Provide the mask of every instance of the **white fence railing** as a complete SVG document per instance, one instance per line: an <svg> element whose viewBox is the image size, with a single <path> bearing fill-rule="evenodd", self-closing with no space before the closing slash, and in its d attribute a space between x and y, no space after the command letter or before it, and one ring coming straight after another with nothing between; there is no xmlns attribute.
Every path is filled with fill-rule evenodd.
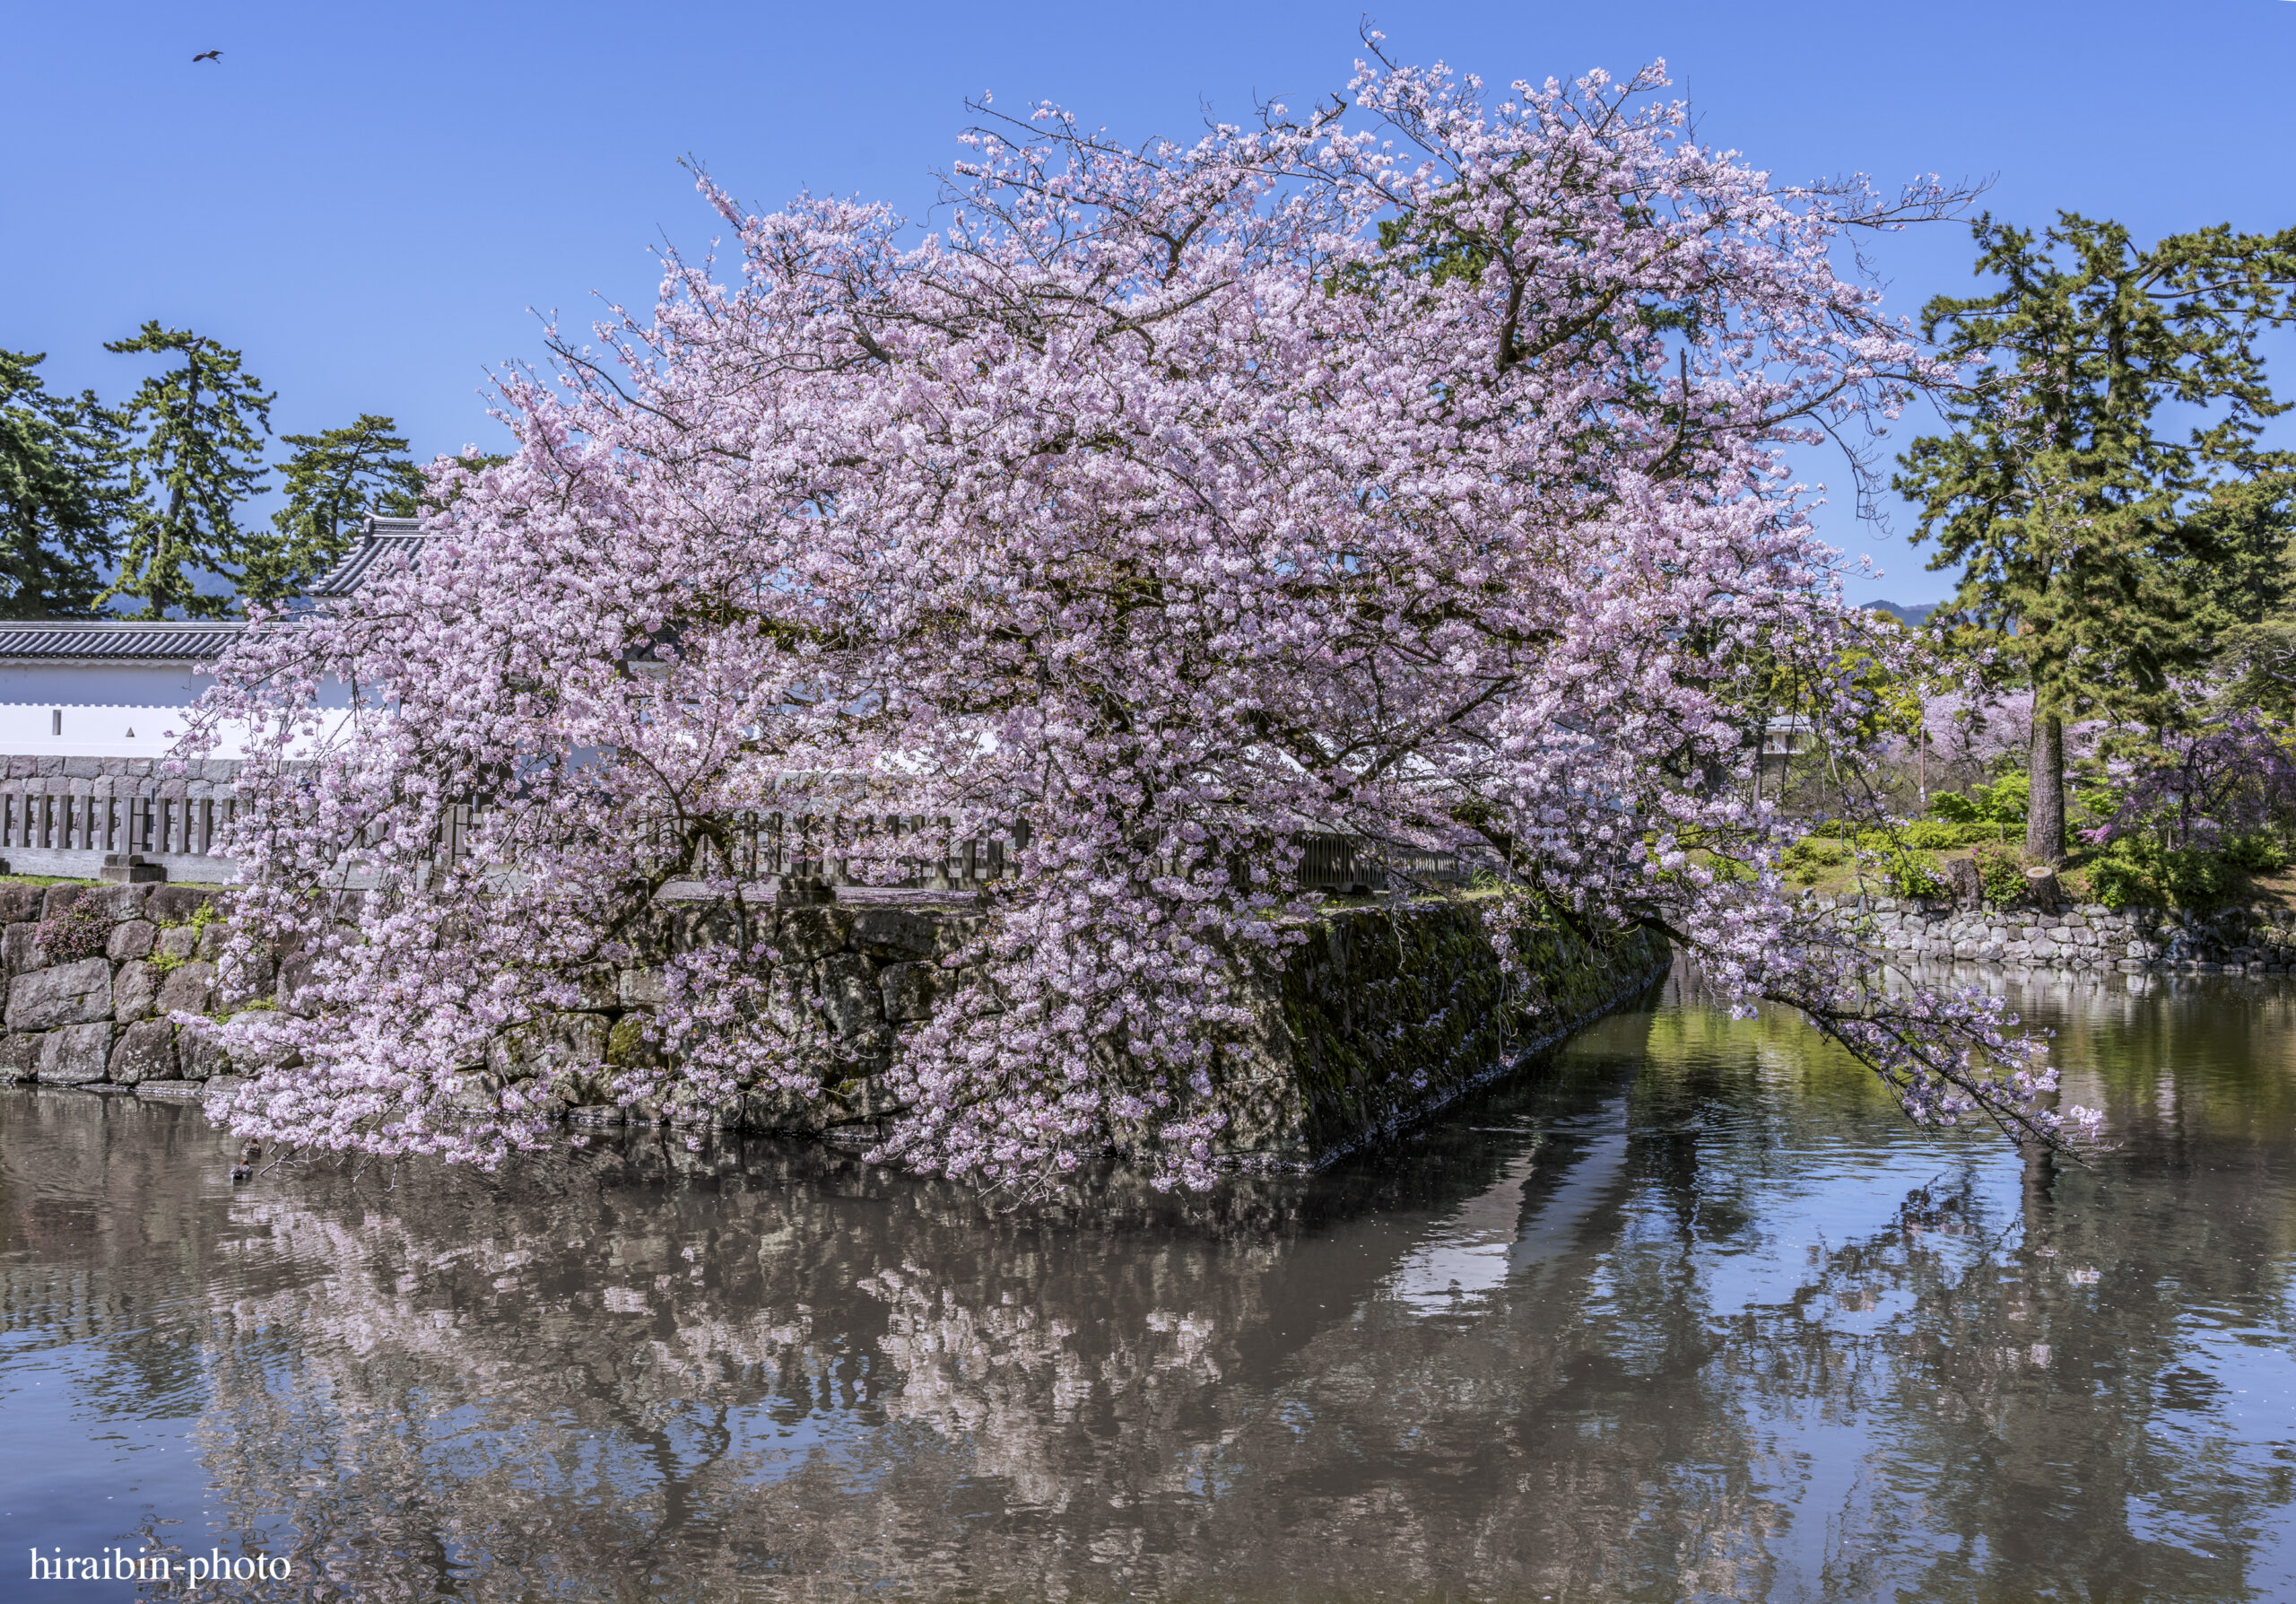
<svg viewBox="0 0 2296 1604"><path fill-rule="evenodd" d="M1001 833L952 838L948 822L920 815L797 815L750 809L724 821L725 871L745 881L772 878L832 887L860 885L961 891L978 890L1016 872L1015 853L1031 841L1029 825L1020 821ZM1378 890L1401 881L1461 883L1470 877L1471 868L1459 856L1334 833L1317 833L1307 839L1298 873L1301 887L1331 891ZM866 872L856 872L857 862L873 865Z"/></svg>
<svg viewBox="0 0 2296 1604"><path fill-rule="evenodd" d="M726 861L695 868L821 888L870 885L968 893L982 890L1016 872L1016 851L1031 839L1025 821L1000 833L954 837L947 820L915 815L799 815L751 808L719 820L712 855ZM229 795L163 795L161 791L183 789L154 780L102 780L100 785L152 794L75 795L54 779L0 780L0 858L18 872L91 876L106 856L133 853L167 868L174 879L229 880L236 867L216 851L219 837L236 815L236 799ZM1306 841L1298 877L1304 888L1341 892L1381 889L1399 880L1462 881L1469 871L1460 858L1333 833L1318 833ZM453 808L441 836L448 858L465 853L477 811L468 804Z"/></svg>

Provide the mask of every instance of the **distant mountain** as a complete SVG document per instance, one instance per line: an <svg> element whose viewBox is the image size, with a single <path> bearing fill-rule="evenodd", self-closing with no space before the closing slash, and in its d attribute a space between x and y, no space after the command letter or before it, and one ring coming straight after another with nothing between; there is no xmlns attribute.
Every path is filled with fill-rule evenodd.
<svg viewBox="0 0 2296 1604"><path fill-rule="evenodd" d="M1883 600L1863 604L1871 610L1885 612L1909 626L1920 626L1940 604L1903 605Z"/></svg>

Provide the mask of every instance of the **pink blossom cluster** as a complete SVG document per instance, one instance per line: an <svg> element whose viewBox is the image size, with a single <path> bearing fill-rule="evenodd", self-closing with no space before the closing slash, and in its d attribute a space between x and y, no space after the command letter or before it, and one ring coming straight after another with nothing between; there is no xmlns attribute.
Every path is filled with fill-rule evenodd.
<svg viewBox="0 0 2296 1604"><path fill-rule="evenodd" d="M2296 820L2296 733L2284 722L2257 710L2247 708L2207 729L2168 737L2158 752L2126 780L2113 815L2101 824L2082 833L2091 843L2104 844L2127 835L2152 833L2171 848L2220 850L2229 841Z"/></svg>
<svg viewBox="0 0 2296 1604"><path fill-rule="evenodd" d="M1191 1187L1212 1176L1220 1092L1254 1025L1239 982L1283 959L1308 913L1295 872L1307 839L1331 832L1477 858L1519 898L1593 927L1651 923L1692 949L1732 998L1791 1000L1873 1065L1918 1119L1990 1114L2019 1135L2056 1138L2034 1051L1983 998L1899 991L1784 894L1774 864L1795 830L1750 798L1757 687L1795 665L1813 719L1848 730L1861 710L1847 648L1895 650L1886 627L1848 606L1781 449L1866 427L1935 375L1871 286L1836 270L1842 237L1948 205L1934 187L1884 202L1857 185L1794 188L1692 139L1660 73L1510 87L1388 63L1376 45L1341 105L1131 149L1049 108L976 129L940 232L913 234L883 206L813 198L761 216L701 181L734 237L731 267L671 257L650 318L622 311L500 389L521 449L501 466L440 466L424 555L337 608L254 630L224 664L193 740L244 728L234 962L291 954L298 1009L225 1028L257 1070L234 1104L242 1129L317 1146L491 1161L547 1140L586 1064L483 1077L491 1050L584 1001L586 978L640 957L657 889L700 877L730 911L722 939L676 953L652 1021L658 1066L613 1072L616 1096L700 1118L760 1087L806 1094L853 1070L727 850L735 814L928 817L951 838L1005 831L1013 859L934 1016L892 1043L885 1083L907 1110L880 1154L990 1187L1031 1187L1116 1146ZM463 857L437 851L450 816L474 803ZM340 681L354 707L323 716L321 691Z"/></svg>

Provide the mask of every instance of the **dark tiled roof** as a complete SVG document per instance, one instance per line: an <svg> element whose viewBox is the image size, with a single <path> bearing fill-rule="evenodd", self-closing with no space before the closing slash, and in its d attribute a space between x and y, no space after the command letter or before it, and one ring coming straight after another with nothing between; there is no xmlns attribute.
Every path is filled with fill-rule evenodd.
<svg viewBox="0 0 2296 1604"><path fill-rule="evenodd" d="M0 622L0 661L159 662L188 664L215 658L245 626L241 622L123 621ZM348 596L378 569L387 569L401 554L411 558L423 544L419 519L370 517L359 544L309 590L314 598Z"/></svg>
<svg viewBox="0 0 2296 1604"><path fill-rule="evenodd" d="M418 519L387 519L370 516L361 540L339 563L312 585L308 594L315 598L345 596L356 590L374 571L392 568L400 556L411 558L420 550L423 541Z"/></svg>
<svg viewBox="0 0 2296 1604"><path fill-rule="evenodd" d="M130 622L48 622L0 623L0 660L155 661L187 664L217 658L245 626L236 622L193 623L178 621Z"/></svg>

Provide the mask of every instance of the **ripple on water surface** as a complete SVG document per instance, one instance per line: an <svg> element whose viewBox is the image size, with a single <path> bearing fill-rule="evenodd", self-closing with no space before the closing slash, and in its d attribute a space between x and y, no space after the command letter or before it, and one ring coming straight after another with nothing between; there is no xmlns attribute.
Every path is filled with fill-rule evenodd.
<svg viewBox="0 0 2296 1604"><path fill-rule="evenodd" d="M1787 1016L1734 1021L1683 994L1586 1033L1555 1063L1486 1094L1389 1152L1313 1181L1239 1183L1187 1207L1113 1193L1111 1218L990 1213L961 1190L871 1170L839 1154L751 1139L691 1155L643 1136L491 1180L407 1164L395 1180L288 1169L233 1189L228 1142L189 1107L22 1089L0 1095L0 1538L74 1552L147 1543L292 1556L298 1597L653 1599L938 1594L1286 1598L1817 1599L2295 1596L2296 1321L2291 1319L2294 1017L2283 990L2221 984L2032 992L2019 1006L2055 1032L2071 1095L2102 1105L2119 1147L2087 1170L2021 1156L1976 1135L1909 1130L1857 1070Z"/></svg>

